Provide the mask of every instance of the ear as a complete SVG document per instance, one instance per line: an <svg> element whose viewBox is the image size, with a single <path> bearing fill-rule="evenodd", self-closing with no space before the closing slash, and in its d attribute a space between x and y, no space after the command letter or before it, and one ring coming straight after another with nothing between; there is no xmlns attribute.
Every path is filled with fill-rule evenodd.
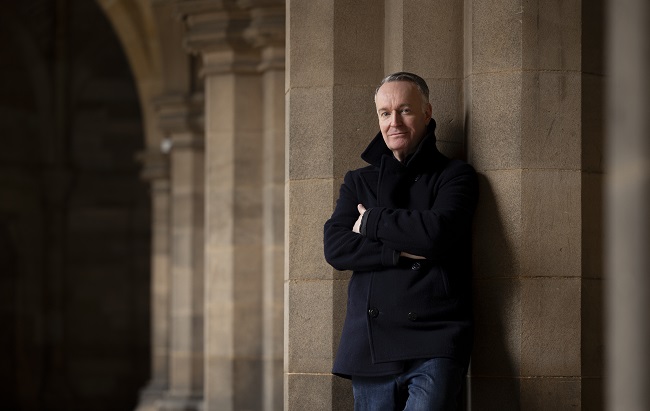
<svg viewBox="0 0 650 411"><path fill-rule="evenodd" d="M425 108L425 112L427 119L432 117L432 105L429 103L428 102Z"/></svg>

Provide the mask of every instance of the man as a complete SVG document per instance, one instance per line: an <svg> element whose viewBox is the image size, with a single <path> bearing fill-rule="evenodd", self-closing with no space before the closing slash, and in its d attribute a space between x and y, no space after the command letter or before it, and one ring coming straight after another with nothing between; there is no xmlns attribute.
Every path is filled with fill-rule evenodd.
<svg viewBox="0 0 650 411"><path fill-rule="evenodd" d="M326 260L337 270L353 270L348 289L347 313L333 369L333 374L352 379L355 410L454 410L469 361L472 342L471 297L471 223L477 200L477 181L474 169L464 162L446 158L436 148L435 127L426 82L414 73L399 72L385 78L374 93L380 131L360 157L371 165L347 173L333 215L324 226L324 248Z"/></svg>

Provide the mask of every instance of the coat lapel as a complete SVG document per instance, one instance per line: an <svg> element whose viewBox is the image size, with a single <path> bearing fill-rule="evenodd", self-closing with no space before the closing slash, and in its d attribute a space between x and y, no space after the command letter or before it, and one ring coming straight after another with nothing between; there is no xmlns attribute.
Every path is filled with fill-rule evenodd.
<svg viewBox="0 0 650 411"><path fill-rule="evenodd" d="M368 193L371 198L373 202L372 204L367 204L366 207L373 207L377 206L377 190L379 179L379 172L375 169L373 170L367 170L360 173L361 179L364 185L364 190Z"/></svg>

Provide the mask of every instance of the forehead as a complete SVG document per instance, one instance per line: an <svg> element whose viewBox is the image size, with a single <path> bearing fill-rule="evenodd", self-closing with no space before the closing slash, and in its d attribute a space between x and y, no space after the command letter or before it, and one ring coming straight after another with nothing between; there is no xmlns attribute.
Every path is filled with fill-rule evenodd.
<svg viewBox="0 0 650 411"><path fill-rule="evenodd" d="M387 82L380 87L377 93L375 101L378 107L386 105L416 105L422 103L422 98L416 85L411 82L405 81L394 81L392 82Z"/></svg>

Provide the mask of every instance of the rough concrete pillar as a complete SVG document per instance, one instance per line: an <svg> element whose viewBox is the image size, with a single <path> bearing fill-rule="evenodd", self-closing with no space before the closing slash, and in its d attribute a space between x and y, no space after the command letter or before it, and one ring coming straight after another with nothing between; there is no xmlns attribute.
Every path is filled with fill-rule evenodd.
<svg viewBox="0 0 650 411"><path fill-rule="evenodd" d="M606 222L607 278L609 285L607 295L607 367L608 373L607 396L607 409L638 411L650 409L650 322L648 318L650 311L650 172L650 63L650 4L643 0L609 1L608 71L609 77L607 111L608 125L606 150L607 168L606 202L607 216Z"/></svg>
<svg viewBox="0 0 650 411"><path fill-rule="evenodd" d="M285 0L240 0L239 4L251 10L251 24L245 32L245 36L252 45L261 51L261 60L257 70L262 74L263 116L263 205L263 305L262 309L263 331L263 388L262 409L268 411L281 410L283 406L284 298L284 203L285 159L285 106L284 102L285 82Z"/></svg>
<svg viewBox="0 0 650 411"><path fill-rule="evenodd" d="M594 409L601 408L602 342L599 321L601 315L600 208L602 125L599 114L590 113L590 104L597 107L603 82L596 61L603 42L584 39L599 33L598 1L594 10L585 10L590 4L552 0L483 2L469 0L465 2L466 69L466 99L470 160L479 172L481 192L476 221L475 250L475 299L476 337L471 369L471 406L483 409L547 409L572 407Z"/></svg>
<svg viewBox="0 0 650 411"><path fill-rule="evenodd" d="M166 131L171 148L171 234L172 244L170 313L171 317L169 389L159 408L166 411L191 411L200 409L203 395L204 367L203 327L204 307L204 150L203 130L199 119L203 102L200 96L189 98L178 96L168 96L160 99L158 104L161 128Z"/></svg>
<svg viewBox="0 0 650 411"><path fill-rule="evenodd" d="M330 375L333 357L339 342L341 327L345 312L349 273L336 271L325 262L323 255L323 224L331 214L345 171L364 165L359 156L377 130L377 122L373 100L374 88L383 76L383 3L370 0L359 1L327 0L314 2L290 0L288 4L287 91L288 131L286 191L287 195L285 293L285 410L351 410L351 389L348 381Z"/></svg>
<svg viewBox="0 0 650 411"><path fill-rule="evenodd" d="M262 80L258 71L259 53L244 39L244 30L251 25L250 12L233 3L181 1L178 5L187 25L186 47L201 56L205 87L206 166L206 287L205 292L206 326L205 351L206 357L205 410L261 410L263 386L263 361L262 357L263 335L262 319L263 249L262 242L263 222L262 201L263 185Z"/></svg>
<svg viewBox="0 0 650 411"><path fill-rule="evenodd" d="M156 409L154 404L161 399L168 387L169 359L169 341L170 319L169 315L170 275L170 197L169 164L168 154L159 149L152 149L141 154L140 160L143 164L142 178L150 183L152 212L151 223L151 234L152 238L151 259L151 378L146 387L141 391L138 411L152 411Z"/></svg>

